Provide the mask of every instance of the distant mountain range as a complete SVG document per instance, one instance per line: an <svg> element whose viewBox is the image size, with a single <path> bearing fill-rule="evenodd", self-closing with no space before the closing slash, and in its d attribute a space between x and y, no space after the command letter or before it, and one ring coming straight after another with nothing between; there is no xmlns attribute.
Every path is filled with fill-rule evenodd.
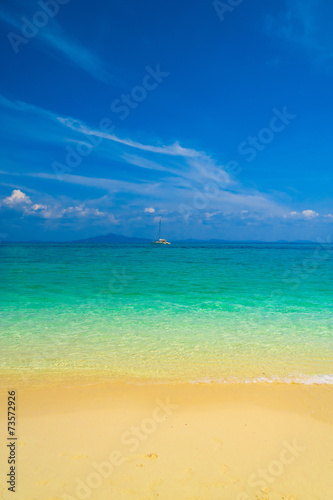
<svg viewBox="0 0 333 500"><path fill-rule="evenodd" d="M100 235L88 238L64 242L66 243L89 244L112 244L116 243L141 244L146 244L151 242L151 239L143 238L129 237L113 233L111 233L104 235ZM238 244L245 243L278 243L282 244L295 243L314 243L309 240L297 240L292 242L285 240L281 240L274 242L263 242L259 240L234 241L230 240L216 239L205 240L201 239L185 239L183 240L173 240L173 243L199 243L209 243L213 244L232 243ZM7 240L0 242L1 244L12 243L60 243L62 242L50 241L31 240L29 241L13 241Z"/></svg>
<svg viewBox="0 0 333 500"><path fill-rule="evenodd" d="M73 241L73 243L106 243L104 244L111 243L150 243L151 240L143 238L128 237L123 235L119 235L114 233L110 233L106 235L100 235L93 237Z"/></svg>

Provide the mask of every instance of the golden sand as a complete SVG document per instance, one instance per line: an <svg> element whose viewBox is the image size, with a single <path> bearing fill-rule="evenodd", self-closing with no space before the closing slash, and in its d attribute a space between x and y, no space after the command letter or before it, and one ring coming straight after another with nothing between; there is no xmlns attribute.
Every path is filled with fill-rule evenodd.
<svg viewBox="0 0 333 500"><path fill-rule="evenodd" d="M6 440L7 396L5 392L1 392L0 424L2 429L0 447L0 498L20 500L247 500L333 500L333 388L329 386L310 386L280 384L220 385L216 384L150 385L135 385L115 383L104 383L85 386L54 386L17 389L17 474L16 493L8 492L6 483L8 449Z"/></svg>

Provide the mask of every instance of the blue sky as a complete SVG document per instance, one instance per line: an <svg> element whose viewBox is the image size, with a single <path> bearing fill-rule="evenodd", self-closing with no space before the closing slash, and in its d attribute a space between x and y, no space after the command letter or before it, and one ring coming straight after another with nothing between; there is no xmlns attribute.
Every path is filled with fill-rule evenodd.
<svg viewBox="0 0 333 500"><path fill-rule="evenodd" d="M207 238L266 240L330 240L333 226L332 171L333 5L326 0L299 0L155 1L49 0L42 1L2 0L0 8L1 61L0 102L1 163L0 168L0 240L68 240L112 232L134 236L155 237L158 218L163 217L164 234L168 239Z"/></svg>

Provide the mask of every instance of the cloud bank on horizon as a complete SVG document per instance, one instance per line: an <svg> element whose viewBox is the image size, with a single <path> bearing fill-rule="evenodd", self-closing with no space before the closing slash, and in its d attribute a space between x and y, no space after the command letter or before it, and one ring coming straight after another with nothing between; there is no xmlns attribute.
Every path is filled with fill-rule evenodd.
<svg viewBox="0 0 333 500"><path fill-rule="evenodd" d="M168 239L201 238L272 240L329 239L332 230L331 153L329 146L330 114L326 105L330 98L332 72L329 63L333 49L327 17L333 14L333 7L308 0L302 2L254 2L252 9L244 3L221 22L211 5L201 2L191 3L191 10L176 4L181 18L182 11L206 33L204 47L200 32L193 32L173 18L172 4L162 7L149 2L141 9L131 0L127 11L114 3L84 1L84 12L71 2L60 2L52 17L40 3L28 7L17 1L0 6L0 29L8 42L3 55L3 66L12 69L0 84L1 146L0 193L0 233L11 239L68 240L110 232L147 237L155 235L157 221L162 215ZM175 31L172 41L168 31L161 29L162 23ZM32 26L25 42L18 40L28 34L27 19ZM33 32L35 19L45 20ZM251 53L257 53L257 60L249 59ZM84 33L85 22L91 29ZM189 52L190 45L199 50Z"/></svg>

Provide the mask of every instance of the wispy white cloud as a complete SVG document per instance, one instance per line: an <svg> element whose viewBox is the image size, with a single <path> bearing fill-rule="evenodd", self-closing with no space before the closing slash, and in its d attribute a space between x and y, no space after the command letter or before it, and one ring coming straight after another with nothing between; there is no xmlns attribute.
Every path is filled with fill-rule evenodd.
<svg viewBox="0 0 333 500"><path fill-rule="evenodd" d="M185 204L192 218L204 217L206 220L223 216L236 217L240 220L254 218L261 220L277 217L283 219L298 217L308 220L315 219L318 214L315 210L306 209L302 212L294 212L276 195L262 192L242 185L239 179L234 178L211 156L203 151L185 147L178 142L167 144L159 142L151 144L141 142L91 128L86 125L80 120L59 116L54 113L20 101L11 101L0 97L0 104L24 113L32 113L37 115L42 123L51 122L67 130L66 142L72 141L73 148L89 143L89 136L101 137L104 141L94 148L97 156L117 160L117 167L112 168L108 177L105 176L105 162L103 168L104 177L79 175L79 167L62 176L62 182L82 186L88 189L97 189L108 193L112 198L127 204L129 211L138 209L139 213L152 207L157 211L164 209L171 213L181 213L180 205ZM58 182L60 177L53 172L50 164L50 172L26 172L19 175ZM126 163L139 167L134 172L128 170ZM94 169L98 170L98 161L94 156ZM46 214L45 209L29 210ZM151 205L147 206L148 195ZM36 204L45 204L40 200ZM119 169L119 165L125 166Z"/></svg>
<svg viewBox="0 0 333 500"><path fill-rule="evenodd" d="M90 74L97 79L105 83L120 83L117 77L109 72L105 64L102 60L99 55L75 41L64 35L64 34L58 25L57 28L53 30L46 30L41 33L40 38L43 43L55 52L58 52L65 56L73 65L78 67Z"/></svg>
<svg viewBox="0 0 333 500"><path fill-rule="evenodd" d="M170 173L179 174L179 170L167 167L160 164L155 161L149 160L151 159L144 158L138 155L128 154L130 153L125 153L121 156L123 160L132 165L149 170L165 172Z"/></svg>
<svg viewBox="0 0 333 500"><path fill-rule="evenodd" d="M92 149L101 155L110 156L111 151L108 145L117 144L125 147L118 154L118 160L149 170L166 173L174 176L173 182L177 183L176 177L181 181L177 184L189 187L196 183L200 186L203 178L225 183L230 186L236 182L225 170L223 166L218 164L215 160L205 152L182 146L178 141L171 144L145 144L128 138L124 138L112 133L108 133L88 126L80 120L70 117L59 116L55 113L25 102L14 100L10 100L0 94L0 106L20 112L33 115L64 127L69 131L75 132L75 137L67 137L62 134L63 140L67 143L71 142L75 145L83 144L89 146L89 137L103 139L103 144ZM59 130L52 135L47 134L48 139L59 141ZM43 138L43 126L40 133ZM130 151L136 150L135 155ZM163 181L170 181L169 177Z"/></svg>
<svg viewBox="0 0 333 500"><path fill-rule="evenodd" d="M284 208L267 195L244 187L227 173L222 165L205 152L191 148L184 147L177 141L171 144L147 144L113 134L90 128L79 120L58 116L54 113L23 102L1 99L0 104L27 113L34 113L44 120L55 122L69 131L75 132L75 144L87 143L89 136L101 137L104 141L94 150L115 159L141 167L129 179L128 172L117 171L117 176L110 174L110 178L89 177L76 174L76 172L64 174L62 178L64 182L104 190L113 195L121 195L134 194L136 199L142 199L149 194L152 200L158 200L158 208L165 208L169 210L178 210L180 203L185 203L196 211L194 198L202 196L206 198L207 203L204 209L230 211L239 213L242 209L260 212L261 214L282 213ZM59 181L59 177L53 173L37 172L24 174L36 178ZM113 144L122 145L115 149Z"/></svg>
<svg viewBox="0 0 333 500"><path fill-rule="evenodd" d="M108 178L90 177L68 174L64 174L62 181L66 183L74 184L103 190L112 193L123 192L139 194L152 189L156 186L156 183L145 181L139 181L133 182ZM58 176L54 174L40 173L28 173L27 176L36 178L53 180L58 181Z"/></svg>
<svg viewBox="0 0 333 500"><path fill-rule="evenodd" d="M116 71L114 67L110 70L109 65L104 62L100 56L88 48L84 46L77 41L67 36L57 21L54 19L49 18L46 26L41 28L36 28L36 34L26 41L30 41L33 37L41 47L52 55L57 56L61 55L74 66L78 67L88 73L95 78L109 84L112 83L120 84L119 79L115 76ZM16 16L15 17L3 8L0 8L0 19L9 25L16 35L22 36L22 29L24 26L24 22Z"/></svg>
<svg viewBox="0 0 333 500"><path fill-rule="evenodd" d="M267 35L277 37L285 40L307 51L313 58L316 63L333 58L333 44L332 37L327 35L330 31L330 17L327 12L331 7L326 0L286 0L285 5L278 15L267 15L265 21L265 31Z"/></svg>
<svg viewBox="0 0 333 500"><path fill-rule="evenodd" d="M205 152L181 146L178 141L168 145L163 144L159 145L145 144L126 138L122 138L112 133L105 132L91 128L79 120L71 118L58 117L58 121L68 128L85 136L92 136L100 138L108 142L121 144L126 147L150 154L157 155L159 159L158 162L149 158L124 152L121 157L127 162L140 167L152 170L166 172L176 176L180 179L191 181L192 185L197 181L201 185L204 177L220 184L232 185L236 182L225 170L223 166L218 164L215 160ZM165 163L167 161L160 158L171 158L171 162ZM184 161L179 163L179 159ZM177 182L174 178L172 182ZM188 183L186 187L191 187Z"/></svg>
<svg viewBox="0 0 333 500"><path fill-rule="evenodd" d="M187 204L189 207L193 207L193 197L197 192L200 197L200 191L193 191L190 185L185 188L181 182L177 183L157 183L149 181L124 181L115 179L97 178L65 174L62 182L84 186L91 188L95 188L109 192L111 195L121 193L132 194L136 195L136 200L140 199L145 200L148 194L162 206L167 206L169 210L174 210L178 211L180 201ZM286 210L286 208L262 193L246 191L244 188L239 192L220 190L215 197L209 200L209 207L215 209L219 212L228 211L235 216L240 214L241 210L246 210L256 214L262 218L268 218L274 216L278 216L282 217ZM53 180L57 181L58 177L54 174L34 173L26 174L31 177ZM198 210L196 210L194 205L193 213L197 214Z"/></svg>
<svg viewBox="0 0 333 500"><path fill-rule="evenodd" d="M176 156L191 158L196 157L201 154L197 151L189 148L184 148L177 142L170 145L164 145L160 146L144 144L128 139L121 138L113 134L90 128L81 121L76 119L70 118L58 117L59 122L65 126L77 132L79 132L87 136L92 136L97 137L118 143L143 151L165 155Z"/></svg>
<svg viewBox="0 0 333 500"><path fill-rule="evenodd" d="M32 113L36 115L44 117L46 119L56 120L58 116L54 113L45 109L23 101L17 100L11 100L0 94L0 106L8 109L17 111L25 113Z"/></svg>

